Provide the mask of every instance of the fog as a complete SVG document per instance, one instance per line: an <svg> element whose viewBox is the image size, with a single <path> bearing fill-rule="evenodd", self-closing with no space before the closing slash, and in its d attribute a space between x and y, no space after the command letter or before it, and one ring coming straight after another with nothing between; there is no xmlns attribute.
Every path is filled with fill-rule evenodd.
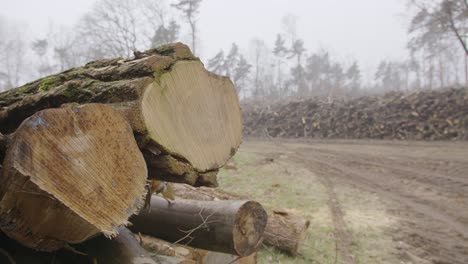
<svg viewBox="0 0 468 264"><path fill-rule="evenodd" d="M407 69L414 59L425 56L407 48L412 38L408 33L411 20L416 11L408 6L410 1L400 0L388 0L384 1L366 0L347 1L343 0L324 1L312 0L259 0L255 1L243 0L202 0L195 16L196 30L196 53L207 65L222 50L226 56L232 48L232 43L236 44L237 53L246 59L249 66L241 86L245 86L242 96L247 96L267 86L271 87L275 83L258 86L263 82L257 73L261 70L264 79L276 79L278 89L282 89L281 79L288 86L287 77L294 74L294 65L305 67L314 53L326 61L319 64L338 65L335 70L344 77L345 73L355 64L359 75L351 78L359 78L359 87L372 90L379 83L384 86L384 77L379 80L378 68L383 72L400 72L398 76L387 73L387 87L390 80L398 89L407 90L412 87L421 88L426 86L432 88L459 84L463 81L462 53L446 55L448 63L437 72L453 72L453 74L440 77L437 83L431 79L437 74L432 62L418 66L418 70L425 67L430 69L412 73ZM91 0L73 1L45 0L41 1L27 0L10 1L2 0L0 4L0 21L11 31L19 33L21 40L26 44L24 49L31 53L30 43L36 40L49 39L47 50L54 46L49 38L64 38L63 35L74 34L69 39L76 38L76 33L83 24L85 14L91 14L96 2L106 2ZM142 39L150 39L150 33L143 37L142 32L152 32L161 24L173 19L180 28L177 32L175 39L191 45L191 30L182 13L170 5L178 1L154 0L158 7L157 11L164 15L163 23L156 14L154 19L142 19L146 29L136 33L138 39L131 48L145 50L151 46ZM9 86L16 86L39 77L70 66L77 66L89 59L117 56L129 56L130 45L125 52L100 52L95 56L79 56L65 66L60 66L56 63L48 62L49 70L36 74L30 69L14 81L9 81ZM277 58L272 53L275 47L275 41L278 35L282 36L288 49L297 40L301 40L304 51L297 58L303 61L296 65L293 52ZM118 7L124 1L128 4L127 10L138 9L144 1L119 0L110 3ZM31 65L47 58L47 54L39 58L30 53L25 59L25 64ZM425 85L420 75L427 74L423 71L430 71L430 81ZM308 87L311 82L309 76L304 72ZM230 69L217 70L220 75ZM296 83L292 90L301 90ZM264 52L260 55L254 51L260 49ZM74 41L72 46L84 45ZM284 62L286 66L281 69L274 69L281 66ZM54 56L50 50L49 60ZM390 90L395 87L387 88L379 90ZM254 62L255 56L261 60ZM217 67L212 62L212 70ZM257 76L254 82L252 75ZM312 90L312 86L304 90Z"/></svg>
<svg viewBox="0 0 468 264"><path fill-rule="evenodd" d="M407 39L407 30L406 3L401 0L387 0L383 1L367 0L348 1L344 0L321 1L317 0L235 0L204 0L200 9L199 25L201 40L201 51L199 55L205 60L212 56L221 49L229 49L232 43L236 41L242 48L247 48L251 39L256 38L264 39L268 43L273 44L277 34L283 30L282 18L287 15L297 16L297 35L303 38L308 49L313 50L320 48L327 49L340 59L349 60L357 59L361 64L363 68L369 70L375 68L380 60L385 58L390 59L403 58L407 53L405 48ZM41 37L46 34L50 23L70 25L77 23L79 18L92 7L94 0L67 1L53 0L25 0L9 1L1 0L0 15L24 23L35 36Z"/></svg>

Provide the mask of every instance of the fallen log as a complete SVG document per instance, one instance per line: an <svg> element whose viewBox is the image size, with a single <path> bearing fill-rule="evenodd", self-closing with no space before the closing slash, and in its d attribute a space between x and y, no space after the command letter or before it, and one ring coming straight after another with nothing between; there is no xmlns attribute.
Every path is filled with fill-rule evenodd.
<svg viewBox="0 0 468 264"><path fill-rule="evenodd" d="M128 223L128 218L140 208L144 199L147 174L145 162L133 136L132 130L125 118L111 107L100 104L84 105L45 110L38 112L24 121L13 135L7 149L0 178L0 230L25 246L42 251L53 251L71 244L80 243L101 232L110 238L118 234L117 228Z"/></svg>
<svg viewBox="0 0 468 264"><path fill-rule="evenodd" d="M311 221L309 221L289 210L277 210L270 214L269 213L267 225L265 230L263 243L267 245L272 246L290 255L294 256L298 255L302 244L303 244L306 237L306 233ZM197 188L182 184L173 184L174 196L185 199L201 200L205 201L222 200L231 200L246 199L243 196L218 189L205 187Z"/></svg>
<svg viewBox="0 0 468 264"><path fill-rule="evenodd" d="M42 109L59 107L63 104L72 103L80 104L94 102L110 104L124 114L131 124L140 147L147 152L145 156L163 156L152 160L148 167L150 177L181 178L181 182L200 185L207 181L210 186L213 181L205 178L207 172L216 172L236 151L241 143L242 133L242 118L238 99L232 82L226 77L221 77L207 71L199 60L190 51L186 45L175 43L140 53L137 59L108 59L91 62L82 67L72 69L56 75L50 76L0 94L0 132L6 134L14 132L22 121ZM184 181L184 175L190 175L190 180ZM164 168L177 168L177 174L172 170ZM208 174L208 178L214 174Z"/></svg>
<svg viewBox="0 0 468 264"><path fill-rule="evenodd" d="M144 210L130 219L132 226L130 227L133 232L139 232L163 239L169 242L183 244L193 247L241 256L247 256L258 250L262 243L263 235L267 220L267 214L259 203L251 201L208 201L178 200L174 202L169 202L157 196L153 196L151 200L151 210Z"/></svg>
<svg viewBox="0 0 468 264"><path fill-rule="evenodd" d="M84 243L77 245L72 248L65 249L52 253L36 251L22 246L16 242L0 234L0 263L31 264L48 264L52 263L57 264L105 264L109 263L116 264L194 264L195 262L174 256L172 257L159 255L155 255L145 250L133 236L133 235L127 228L120 228L117 236L111 240L103 236L96 237Z"/></svg>

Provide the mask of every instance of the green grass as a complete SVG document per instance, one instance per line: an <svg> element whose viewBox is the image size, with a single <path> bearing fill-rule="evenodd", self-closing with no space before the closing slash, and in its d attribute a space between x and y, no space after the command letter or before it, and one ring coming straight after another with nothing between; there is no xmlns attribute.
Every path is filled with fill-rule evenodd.
<svg viewBox="0 0 468 264"><path fill-rule="evenodd" d="M271 162L267 161L264 156L240 151L233 159L238 170L222 170L219 176L220 188L244 195L261 203L269 213L275 209L294 209L311 221L311 227L308 231L307 237L301 251L304 256L293 258L279 252L272 248L266 248L259 253L259 263L333 263L335 256L329 252L335 252L335 246L331 221L326 203L326 196L325 189L318 182L313 174L303 169L299 169L293 164L289 164L280 157Z"/></svg>
<svg viewBox="0 0 468 264"><path fill-rule="evenodd" d="M232 158L237 170L221 170L219 177L220 188L243 195L259 202L270 212L275 209L292 209L311 221L306 240L300 251L302 255L295 258L285 255L270 247L262 249L259 253L258 263L279 263L283 264L294 263L335 263L337 257L337 263L343 263L337 255L334 234L334 228L330 210L327 204L328 198L326 190L315 174L295 163L286 155L272 152L256 153L248 152L242 149ZM385 207L377 196L349 186L336 185L335 191L344 215L344 219L353 237L353 243L351 251L358 263L368 264L381 263L400 263L392 250L393 246L391 239L384 231L397 220L388 217L385 211Z"/></svg>

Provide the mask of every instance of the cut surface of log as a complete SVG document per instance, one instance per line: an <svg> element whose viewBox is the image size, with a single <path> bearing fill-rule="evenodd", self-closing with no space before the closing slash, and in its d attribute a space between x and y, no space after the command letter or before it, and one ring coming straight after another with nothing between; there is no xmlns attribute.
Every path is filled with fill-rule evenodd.
<svg viewBox="0 0 468 264"><path fill-rule="evenodd" d="M277 210L270 214L269 213L268 222L265 231L263 243L267 245L275 247L281 251L293 256L298 255L302 245L305 241L307 230L311 222L291 210ZM173 184L174 195L177 198L211 201L216 200L231 200L246 199L243 196L225 191L220 189L203 187L197 188L183 184Z"/></svg>
<svg viewBox="0 0 468 264"><path fill-rule="evenodd" d="M158 81L154 81L146 88L142 98L142 115L147 128L149 137L159 144L168 152L178 157L182 157L190 162L197 170L204 171L216 169L227 161L226 157L230 157L233 151L231 148L240 144L240 135L242 131L242 123L237 96L229 79L212 74L205 70L202 63L195 61L179 62L174 65L171 70L163 74Z"/></svg>
<svg viewBox="0 0 468 264"><path fill-rule="evenodd" d="M186 45L179 43L164 46L144 52L136 59L111 59L92 62L85 66L69 70L56 75L50 76L0 94L0 133L13 133L21 121L42 109L57 107L66 103L106 103L121 111L131 124L141 148L150 150L154 155L167 155L191 167L183 175L217 171L237 151L242 139L242 118L238 98L233 84L229 78L216 75L208 72L198 58L194 57ZM164 171L160 170L156 175L164 175ZM169 166L161 164L157 168Z"/></svg>
<svg viewBox="0 0 468 264"><path fill-rule="evenodd" d="M147 171L144 159L136 143L130 126L123 116L109 106L98 104L90 104L82 106L43 110L25 120L15 133L7 149L0 178L0 229L9 236L26 246L39 250L52 251L62 247L68 243L80 243L100 232L108 236L116 236L119 225L127 224L128 218L138 210L144 199Z"/></svg>
<svg viewBox="0 0 468 264"><path fill-rule="evenodd" d="M206 201L178 200L171 203L157 196L153 196L151 202L151 212L144 210L130 219L132 226L130 227L132 231L139 232L160 238L170 242L175 242L198 248L241 256L247 256L258 250L262 243L263 234L267 220L267 215L263 208L259 203L251 201Z"/></svg>

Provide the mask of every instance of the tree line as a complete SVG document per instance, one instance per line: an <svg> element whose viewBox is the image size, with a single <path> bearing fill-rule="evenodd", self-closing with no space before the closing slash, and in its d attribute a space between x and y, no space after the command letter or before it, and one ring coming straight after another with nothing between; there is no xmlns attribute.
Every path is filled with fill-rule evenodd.
<svg viewBox="0 0 468 264"><path fill-rule="evenodd" d="M372 80L364 80L359 63L355 61L346 63L336 60L332 54L326 50L309 51L302 39L296 33L297 19L291 15L283 17L283 30L278 33L273 43L266 43L263 39L254 38L246 49L242 49L234 42L229 50L221 50L207 61L207 66L211 71L231 77L241 98L251 98L272 101L293 97L321 96L332 99L395 91L404 91L461 86L468 85L467 43L468 31L468 5L466 0L408 0L408 5L414 13L408 26L409 39L408 44L409 57L403 60L382 60L374 72ZM202 0L180 0L170 3L164 0L98 0L88 12L71 28L56 26L51 28L45 38L29 40L21 31L22 26L10 22L0 16L0 91L17 86L23 82L81 65L91 60L108 57L132 57L135 51L146 49L181 40L181 28L187 28L190 46L196 55L200 42L198 22Z"/></svg>

